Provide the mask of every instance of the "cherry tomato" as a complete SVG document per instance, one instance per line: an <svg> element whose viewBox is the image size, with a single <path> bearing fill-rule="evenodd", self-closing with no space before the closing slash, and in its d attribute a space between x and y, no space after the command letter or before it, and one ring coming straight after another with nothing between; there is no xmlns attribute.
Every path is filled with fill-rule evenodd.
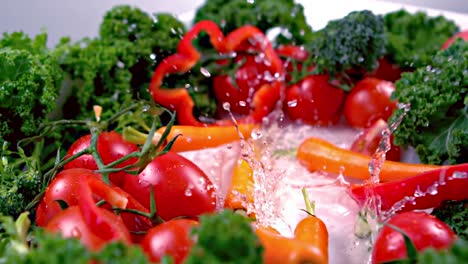
<svg viewBox="0 0 468 264"><path fill-rule="evenodd" d="M457 38L461 38L465 40L466 41L468 41L468 30L464 31L462 31L457 33L446 41L442 46L442 49L445 49L449 47Z"/></svg>
<svg viewBox="0 0 468 264"><path fill-rule="evenodd" d="M154 158L138 176L128 175L125 178L123 189L135 198L144 206L150 208L150 192L153 187L157 213L163 220L169 220L178 216L195 217L204 213L213 212L216 207L216 202L215 189L211 181L203 171L199 167L189 160L176 153L170 152Z"/></svg>
<svg viewBox="0 0 468 264"><path fill-rule="evenodd" d="M404 212L394 216L389 220L388 224L398 227L406 233L412 241L419 252L431 247L437 250L445 249L451 246L455 241L457 237L449 226L435 217L424 212ZM373 263L381 263L394 260L403 259L407 257L407 253L403 235L387 225L382 228L378 235L372 253L372 257Z"/></svg>
<svg viewBox="0 0 468 264"><path fill-rule="evenodd" d="M77 168L72 169L64 170L57 175L47 188L42 199L37 208L36 213L36 224L39 226L45 226L58 214L63 211L58 202L59 200L63 201L69 206L73 206L78 205L83 198L83 191L79 187L81 183L86 182L93 192L93 203L97 202L101 199L109 200L118 199L126 199L127 204L125 208L136 210L146 213L150 211L143 206L134 198L119 188L105 184L101 179L101 175L87 169ZM128 230L136 232L145 231L149 230L152 226L150 219L141 215L125 212L119 213ZM142 236L132 234L132 241L137 242L141 240ZM108 204L104 204L102 208L112 209Z"/></svg>
<svg viewBox="0 0 468 264"><path fill-rule="evenodd" d="M326 75L312 75L307 77L306 77L297 83L287 88L286 94L286 98L284 107L286 112L290 119L295 120L301 120L306 123L314 125L323 125L336 124L341 117L341 110L345 97L344 91L334 86L329 83L329 77Z"/></svg>
<svg viewBox="0 0 468 264"><path fill-rule="evenodd" d="M368 75L371 77L375 77L375 78L384 80L394 82L401 78L401 74L403 71L399 66L399 65L391 63L386 58L382 58L378 61L379 65L373 72Z"/></svg>
<svg viewBox="0 0 468 264"><path fill-rule="evenodd" d="M76 206L72 206L60 212L45 226L45 230L51 232L59 232L64 238L73 237L78 238L88 249L97 251L109 242L116 241L121 241L128 244L130 243L130 235L123 222L118 216L107 210L98 208L99 210L99 221L102 223L108 223L107 228L103 229L103 225L99 226L107 234L103 237L102 234L96 234L91 228L90 224L86 222L81 212L80 207Z"/></svg>
<svg viewBox="0 0 468 264"><path fill-rule="evenodd" d="M194 242L190 237L190 230L198 224L196 221L187 219L174 219L167 222L165 222L151 229L144 238L141 243L143 249L147 254L152 262L159 263L164 256L170 256L173 260L175 264L183 263L188 254L189 253Z"/></svg>
<svg viewBox="0 0 468 264"><path fill-rule="evenodd" d="M117 160L133 152L138 151L138 147L132 143L126 142L120 134L114 131L109 132L104 132L100 133L97 143L97 149L104 164L108 164ZM84 168L92 170L97 170L98 168L96 163L91 154L85 154L68 163L64 167L65 169L74 168ZM67 158L85 149L90 146L91 135L85 135L74 142L67 152L66 157ZM112 173L109 176L111 182L118 186L122 186L123 178L126 172L120 171L122 172ZM136 162L137 158L132 158L123 162L117 166L119 168L130 165Z"/></svg>
<svg viewBox="0 0 468 264"><path fill-rule="evenodd" d="M213 79L213 91L220 105L226 103L230 103L230 110L234 113L245 115L249 114L252 109L252 98L256 91L264 84L268 83L272 80L273 76L268 70L268 66L259 61L258 57L251 55L237 57L237 63L242 63L245 59L245 61L235 73L235 84L230 76L226 75L215 76Z"/></svg>
<svg viewBox="0 0 468 264"><path fill-rule="evenodd" d="M382 138L382 132L388 127L387 123L383 119L379 119L370 126L370 127L363 131L359 136L353 143L350 150L372 156L377 149ZM401 153L400 147L393 145L393 134L390 137L390 150L386 154L386 159L394 161L400 161Z"/></svg>
<svg viewBox="0 0 468 264"><path fill-rule="evenodd" d="M347 97L344 106L344 114L348 124L354 127L359 127L363 128L368 127L374 123L377 119L381 118L387 121L390 116L396 108L396 103L390 100L391 95L395 89L394 85L392 82L381 80L376 78L368 77L358 82Z"/></svg>

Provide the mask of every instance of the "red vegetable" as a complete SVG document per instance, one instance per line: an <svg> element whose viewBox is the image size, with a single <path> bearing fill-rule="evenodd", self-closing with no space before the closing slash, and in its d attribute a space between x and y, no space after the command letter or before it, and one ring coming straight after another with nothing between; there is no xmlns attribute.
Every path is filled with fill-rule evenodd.
<svg viewBox="0 0 468 264"><path fill-rule="evenodd" d="M268 72L271 73L272 79L268 83L256 88L257 92L253 94L251 105L252 109L242 122L258 122L270 112L272 111L279 98L283 69L281 61L274 51L270 43L263 33L256 27L248 25L237 29L225 36L214 22L210 21L201 21L193 26L180 42L177 49L177 53L166 58L159 64L154 73L149 87L149 91L156 103L160 104L168 109L176 111L179 124L184 125L205 126L206 124L196 119L193 114L194 103L186 88L161 89L161 85L165 76L172 73L184 73L191 69L200 59L201 55L192 44L193 40L198 36L201 31L205 32L210 38L211 43L218 52L225 54L245 49L245 44L247 40L254 40L250 43L250 47L257 51L261 52L264 63L269 65ZM226 120L220 123L225 124Z"/></svg>
<svg viewBox="0 0 468 264"><path fill-rule="evenodd" d="M328 75L311 75L304 78L295 84L288 87L286 93L286 98L284 107L287 114L292 120L301 120L308 124L317 125L324 125L335 124L341 119L341 111L345 96L344 91L330 84Z"/></svg>
<svg viewBox="0 0 468 264"><path fill-rule="evenodd" d="M447 48L458 38L465 39L463 40L468 41L468 30L464 31L462 31L457 33L446 41L442 46L442 49L446 49Z"/></svg>
<svg viewBox="0 0 468 264"><path fill-rule="evenodd" d="M352 143L351 150L353 151L372 156L378 148L380 142L382 138L382 133L388 126L386 122L382 119L378 119L377 121L373 123L370 127L363 131L356 140ZM400 147L393 145L393 135L391 135L389 139L390 147L389 151L386 154L386 160L396 161L400 161L401 152Z"/></svg>
<svg viewBox="0 0 468 264"><path fill-rule="evenodd" d="M98 135L97 148L99 154L105 165L115 161L131 153L138 151L138 147L135 145L124 140L120 134L114 131L109 132L103 132ZM92 155L90 154L84 154L64 166L65 169L76 168L84 168L97 171L98 167ZM91 135L85 135L74 142L67 152L66 157L67 158L89 147L91 140ZM127 174L123 171L112 173L108 176L111 182L118 186L122 186L124 175ZM116 166L118 169L132 164L136 162L137 158L131 158Z"/></svg>
<svg viewBox="0 0 468 264"><path fill-rule="evenodd" d="M378 61L379 65L373 72L368 75L371 77L375 77L375 78L384 80L394 82L400 79L401 77L401 73L403 72L403 68L402 70L399 65L391 63L386 58L382 58Z"/></svg>
<svg viewBox="0 0 468 264"><path fill-rule="evenodd" d="M404 199L409 199L399 211L409 211L417 209L427 209L439 206L444 200L458 200L460 201L468 199L468 193L462 186L468 186L468 163L458 165L442 167L438 169L425 172L415 176L390 182L373 185L366 184L362 185L356 185L351 188L351 196L361 205L363 205L371 193L379 196L381 203L381 209L387 211Z"/></svg>
<svg viewBox="0 0 468 264"><path fill-rule="evenodd" d="M378 235L372 251L372 259L373 263L381 263L401 259L405 259L407 256L406 246L404 240L403 235L388 225L392 225L401 229L411 240L414 244L417 250L420 251L431 247L437 250L445 249L451 246L456 240L456 236L449 226L435 217L423 212L406 212L393 216L382 229Z"/></svg>
<svg viewBox="0 0 468 264"><path fill-rule="evenodd" d="M395 88L392 82L381 80L369 77L358 82L351 91L345 100L344 111L345 118L350 125L354 127L361 127L363 128L368 127L373 123L380 118L387 121L390 116L396 107L396 102L391 102L390 97Z"/></svg>
<svg viewBox="0 0 468 264"><path fill-rule="evenodd" d="M93 194L98 194L115 207L125 208L128 202L126 198L113 190L107 185L96 177L82 177L73 187L72 192L79 193L79 197L73 196L77 201L77 205L72 206L58 212L45 226L45 230L52 232L59 232L65 237L74 237L79 238L82 243L91 250L98 250L108 242L119 240L126 243L130 243L130 235L121 218L113 213L105 209L97 207L93 198ZM57 202L51 200L50 206ZM84 169L76 169L76 171L80 171ZM48 210L47 204L44 210ZM107 190L104 186L108 186Z"/></svg>
<svg viewBox="0 0 468 264"><path fill-rule="evenodd" d="M252 100L254 95L260 87L270 82L274 73L269 65L267 65L255 55L244 55L246 56L237 55L236 59L242 57L246 60L235 73L235 81L228 75L219 75L214 77L212 87L219 104L229 103L232 112L244 115L248 115L254 107ZM240 59L238 63L243 62Z"/></svg>
<svg viewBox="0 0 468 264"><path fill-rule="evenodd" d="M188 219L174 219L159 225L150 230L141 242L142 249L148 254L150 261L159 263L164 256L168 256L171 257L175 264L183 263L191 249L194 242L190 237L190 232L192 228L196 226L198 222Z"/></svg>
<svg viewBox="0 0 468 264"><path fill-rule="evenodd" d="M175 217L185 216L188 217L196 217L204 213L214 212L216 205L216 200L215 189L211 181L201 169L191 161L176 153L171 152L155 157L138 176L130 175L126 176L123 189L138 200L145 207L150 208L150 196L151 188L154 189L155 202L158 216L165 220L169 220Z"/></svg>

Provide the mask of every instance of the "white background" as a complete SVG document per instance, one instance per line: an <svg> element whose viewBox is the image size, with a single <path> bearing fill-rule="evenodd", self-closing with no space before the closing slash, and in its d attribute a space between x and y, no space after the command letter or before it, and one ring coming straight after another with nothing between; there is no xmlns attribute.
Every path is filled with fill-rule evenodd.
<svg viewBox="0 0 468 264"><path fill-rule="evenodd" d="M126 4L135 5L150 13L157 12L170 12L176 14L183 14L195 8L203 2L202 0L104 0L0 0L0 32L23 31L29 34L36 34L45 28L49 34L49 45L55 44L60 37L67 35L73 40L77 40L85 36L95 36L98 30L98 26L105 11L117 4ZM307 17L320 26L329 18L344 16L348 12L353 9L366 8L370 6L382 6L389 7L388 2L399 3L393 6L402 6L402 3L454 11L468 14L468 0L391 0L383 1L369 0L365 1L355 0L299 0L295 0L308 6L312 6L313 17Z"/></svg>

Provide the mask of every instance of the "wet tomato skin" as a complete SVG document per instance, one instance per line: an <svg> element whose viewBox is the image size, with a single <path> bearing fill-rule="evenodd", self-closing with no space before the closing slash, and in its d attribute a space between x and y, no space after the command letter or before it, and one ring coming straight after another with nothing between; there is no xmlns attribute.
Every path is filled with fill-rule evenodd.
<svg viewBox="0 0 468 264"><path fill-rule="evenodd" d="M152 262L159 263L164 256L170 256L173 260L175 264L183 263L185 259L190 251L193 244L194 243L190 236L191 229L198 225L198 222L188 219L174 219L156 226L148 232L141 242L142 247Z"/></svg>
<svg viewBox="0 0 468 264"><path fill-rule="evenodd" d="M446 41L442 46L442 49L446 49L458 38L465 39L463 40L468 41L468 30L464 31L462 31L457 33Z"/></svg>
<svg viewBox="0 0 468 264"><path fill-rule="evenodd" d="M138 147L136 145L126 141L124 139L120 134L114 131L103 132L99 135L97 143L97 149L104 164L108 164L134 152L138 151ZM74 168L84 168L94 170L98 169L96 162L91 154L84 154L68 163L64 167L65 169ZM74 142L68 151L67 150L66 158L78 153L90 146L91 139L91 135L85 135ZM122 172L111 173L109 176L110 181L119 187L122 185L125 172L121 171ZM135 158L131 158L121 163L117 167L123 167L134 163L138 160Z"/></svg>
<svg viewBox="0 0 468 264"><path fill-rule="evenodd" d="M344 108L344 115L348 124L354 127L365 128L371 125L380 118L387 121L390 116L396 108L396 102L389 99L395 89L394 84L391 82L371 77L367 77L357 83L348 95L345 101Z"/></svg>
<svg viewBox="0 0 468 264"><path fill-rule="evenodd" d="M433 248L437 250L445 249L451 246L457 238L452 229L446 224L435 217L424 212L417 212L411 211L397 214L390 219L386 226L384 226L378 235L372 251L372 263L382 263L394 260L403 259L407 257L407 253L403 235L389 226L388 224L398 227L406 233L414 244L417 250L421 251L428 248Z"/></svg>
<svg viewBox="0 0 468 264"><path fill-rule="evenodd" d="M326 125L335 124L341 119L341 111L345 96L345 92L329 83L329 77L326 75L311 75L288 87L286 93L286 98L284 107L288 117L292 120L300 120L307 124L316 125Z"/></svg>
<svg viewBox="0 0 468 264"><path fill-rule="evenodd" d="M168 152L153 159L139 175L127 175L125 178L123 189L131 195L145 207L150 209L150 192L152 187L154 190L155 201L158 216L165 220L169 220L176 217L196 217L204 213L214 212L216 208L216 198L215 189L211 181L208 177L195 163L176 153Z"/></svg>

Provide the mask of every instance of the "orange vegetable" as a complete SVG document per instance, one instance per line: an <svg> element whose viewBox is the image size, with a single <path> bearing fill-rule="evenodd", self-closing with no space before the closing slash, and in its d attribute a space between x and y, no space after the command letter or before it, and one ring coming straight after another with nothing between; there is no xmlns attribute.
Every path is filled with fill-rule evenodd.
<svg viewBox="0 0 468 264"><path fill-rule="evenodd" d="M294 231L294 238L290 238L282 236L275 230L270 227L257 227L256 233L264 247L264 263L269 264L294 264L307 263L324 264L328 263L328 232L324 223L314 215L310 215L299 222ZM306 199L307 211L313 213L310 203L304 190L303 189L304 198Z"/></svg>
<svg viewBox="0 0 468 264"><path fill-rule="evenodd" d="M369 156L338 147L326 141L319 138L307 138L299 147L297 153L297 158L301 164L305 166L311 171L325 171L337 174L341 172L346 176L358 179L365 180L370 179L370 173L368 169L368 165L371 160ZM428 171L440 168L441 166L421 164L413 164L390 161L385 161L380 172L380 181L384 182L407 178Z"/></svg>
<svg viewBox="0 0 468 264"><path fill-rule="evenodd" d="M242 134L245 139L249 138L252 131L256 126L252 124L240 124L237 131L236 126L209 126L205 127L185 126L173 126L166 140L168 142L178 135L179 135L171 149L171 151L176 152L196 150L215 147L225 144L240 140L240 134ZM155 141L157 142L167 127L162 127L156 132Z"/></svg>
<svg viewBox="0 0 468 264"><path fill-rule="evenodd" d="M244 159L239 160L234 168L231 180L231 184L228 190L227 195L225 201L224 207L236 210L237 209L245 209L245 203L254 203L254 186L253 171L249 164Z"/></svg>

